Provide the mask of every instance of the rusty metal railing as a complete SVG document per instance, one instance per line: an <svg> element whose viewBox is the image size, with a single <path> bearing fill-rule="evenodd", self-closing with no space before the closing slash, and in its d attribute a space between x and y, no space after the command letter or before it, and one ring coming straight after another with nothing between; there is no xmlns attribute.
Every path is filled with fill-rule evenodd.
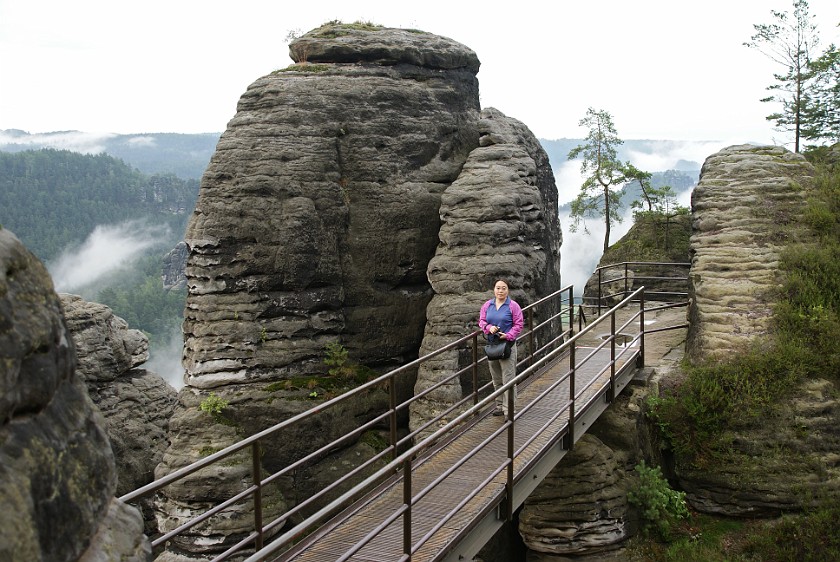
<svg viewBox="0 0 840 562"><path fill-rule="evenodd" d="M388 479L398 476L403 478L403 504L338 560L347 560L400 517L403 521L403 560L407 560L481 490L480 486L455 505L449 513L422 537L411 537L411 508L438 484L495 438L507 431L508 440L507 453L492 470L481 486L486 485L500 474L505 473L506 498L500 509L506 518L512 518L513 462L527 444L514 451L513 436L516 422L531 406L527 405L504 421L496 431L421 491L413 489L411 472L416 460L482 411L493 406L495 398L568 353L570 360L570 369L555 381L547 392L566 382L570 388L569 402L543 424L546 429L560 416L569 414L569 432L565 437L569 449L575 444L574 419L587 406L577 402L588 387L576 388L576 370L593 359L598 350L610 345L610 361L601 370L610 369L610 384L614 394L616 364L626 353L635 353L640 366L644 362L645 312L645 288L641 287L627 294L619 304L591 321L583 330L575 332L575 309L572 286L568 286L523 308L528 326L517 340L518 349L523 347L515 380L494 391L490 381L479 387L479 369L487 360L479 350L483 342L477 330L388 373L240 441L121 497L123 502L131 502L158 492L196 472L219 463L230 462L233 455L250 449L251 483L237 494L154 539L151 544L156 548L233 507L251 500L253 509L253 530L212 560L219 561L253 552L248 561L268 559L287 549L323 524L342 509ZM366 392L383 386L388 388L388 408L371 416L353 430L304 454L276 472L266 475L260 461L264 443L277 438L283 430L312 419ZM261 493L265 487L318 461L336 449L356 442L365 431L384 425L389 427L389 444L327 486L270 521L265 521ZM414 403L441 387L468 375L472 377L472 391L430 420L398 439L398 418ZM466 366L405 401L397 403L397 379L435 357L450 351L470 352L471 360ZM610 337L583 357L576 357L576 345L580 338L610 320ZM618 336L637 320L639 328L632 341L616 349ZM639 303L639 311L617 327L617 311L627 309L633 303ZM512 391L508 395L508 412L514 412ZM361 482L347 489L351 480L360 478Z"/></svg>
<svg viewBox="0 0 840 562"><path fill-rule="evenodd" d="M398 519L403 519L403 555L399 560L407 561L469 502L474 499L500 474L505 473L505 494L500 507L500 512L506 520L511 520L513 515L513 488L515 484L513 469L516 458L545 430L561 416L568 415L568 421L565 447L571 450L576 440L574 431L577 408L582 412L593 402L579 403L581 398L606 370L610 369L609 388L615 389L615 366L624 354L632 354L639 358L644 357L644 287L636 290L610 311L595 320L580 333L572 335L558 346L545 353L513 379L450 421L429 438L405 451L390 464L358 486L248 558L245 562L255 562L272 557L295 539L364 492L371 489L383 477L393 475L402 477L403 503L382 520L380 524L340 556L337 561L347 561ZM508 417L498 428L441 473L422 490L413 490L411 472L415 462L432 443L466 423L483 408L495 403L495 397L504 393L567 353L570 358L569 369L560 375L533 401L525 405L514 414L513 392L508 392ZM497 465L487 467L489 472L483 481L467 493L421 537L413 539L411 525L411 510L421 499L503 433L507 433L507 452ZM539 403L539 399L565 383L569 384L569 400L548 419L533 437L514 450L514 434L516 421ZM590 382L580 388L576 388L576 372L608 345L611 349L611 359ZM597 346L586 349L586 355L578 361L575 357L576 345L581 338L593 331L610 318L611 336ZM633 339L618 352L616 348L617 336L637 320L639 328ZM616 326L616 314L636 301L641 308L620 326Z"/></svg>
<svg viewBox="0 0 840 562"><path fill-rule="evenodd" d="M417 436L472 403L473 407L487 405L487 399L481 401L480 396L487 393L492 386L489 382L479 388L479 369L487 360L479 350L483 340L479 340L480 330L471 333L379 377L225 448L121 497L122 501L129 503L153 494L203 469L224 462L231 462L230 457L250 449L252 484L230 498L152 540L153 548L158 549L171 540L250 498L253 503L254 531L212 560L224 560L248 547L260 550L266 542L266 537L276 533L294 518L303 518L306 511L353 480L370 471L389 456L394 464L400 457L399 452L410 446ZM263 449L262 443L294 425L302 423L366 392L381 386L388 388L389 408L375 415L349 433L319 447L265 478L260 461ZM302 501L272 521L263 522L262 491L264 487L318 461L337 448L354 443L365 431L388 423L390 439L388 446L375 454L314 495ZM520 364L533 365L574 333L573 286L567 286L523 308L528 328L517 338L517 345L526 349ZM403 402L397 404L397 378L410 372L423 363L448 351L465 349L471 347L472 361L463 368ZM399 414L407 410L411 404L427 396L437 389L458 379L468 371L472 376L472 392L403 437L397 439ZM436 432L421 441L423 449L431 447L443 433ZM381 479L397 470L389 464L386 470L375 472ZM338 506L332 501L327 511L319 510L322 515L334 513ZM550 310L541 320L538 313L540 309ZM300 537L296 532L290 539Z"/></svg>
<svg viewBox="0 0 840 562"><path fill-rule="evenodd" d="M681 303L688 302L688 274L691 264L686 262L623 262L597 267L594 272L598 280L597 297L593 297L597 304L588 306L598 309L596 314L600 315L602 308L611 308L604 303L617 297L624 298L636 288L642 286L646 287L645 295L647 300L666 301ZM645 275L639 274L636 270L651 271L671 270L674 274L662 275L649 274ZM663 284L671 289L684 286L684 290L659 290L651 287L651 283ZM605 294L605 286L610 286L615 284L619 287ZM619 269L619 275L608 277L609 272ZM630 276L632 266L634 275Z"/></svg>

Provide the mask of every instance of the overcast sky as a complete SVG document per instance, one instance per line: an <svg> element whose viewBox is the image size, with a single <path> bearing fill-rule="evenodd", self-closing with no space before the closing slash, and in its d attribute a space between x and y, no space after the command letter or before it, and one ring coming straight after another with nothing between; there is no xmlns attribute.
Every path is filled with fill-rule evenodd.
<svg viewBox="0 0 840 562"><path fill-rule="evenodd" d="M479 77L482 107L493 107L526 123L540 139L584 136L578 124L589 106L611 112L620 138L774 142L788 141L764 120L773 108L760 102L776 68L761 54L742 45L753 33L752 24L771 22L771 9L791 10L791 0L633 0L531 2L527 0L498 3L428 0L424 2L322 0L313 3L270 0L0 0L0 129L20 129L33 133L68 130L102 133L222 132L235 113L238 98L255 79L289 65L287 38L290 31L305 32L329 20L366 21L386 26L419 29L451 38L475 50L481 62ZM817 18L823 46L837 41L840 4L837 0L810 0L810 10Z"/></svg>

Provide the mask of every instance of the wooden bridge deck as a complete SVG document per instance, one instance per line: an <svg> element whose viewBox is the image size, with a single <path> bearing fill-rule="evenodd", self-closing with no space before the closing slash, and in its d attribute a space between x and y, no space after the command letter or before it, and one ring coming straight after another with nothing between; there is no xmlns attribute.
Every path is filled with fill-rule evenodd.
<svg viewBox="0 0 840 562"><path fill-rule="evenodd" d="M411 488L416 502L411 509L411 527L412 561L424 561L470 559L503 523L508 451L508 423L506 417L492 416L488 409L434 450L415 462L411 476ZM564 381L541 399L537 397L569 371L569 359L567 355L527 379L519 388L514 426L514 471L513 510L518 507L567 451L570 443L569 406L569 380ZM371 494L347 508L308 537L273 560L324 562L342 560L377 562L405 560L403 515L399 515L367 544L351 555L345 554L404 506L403 479L395 476ZM575 421L572 434L576 441L607 407L610 394L610 348L596 350L581 347L576 349L578 367L575 376ZM625 352L616 359L614 394L618 394L634 376L638 348L621 349ZM476 452L461 466L417 500L418 496L447 470L472 453L486 440L487 445ZM548 420L562 410L562 414L544 428ZM579 366L590 352L593 358ZM470 499L475 489L481 490Z"/></svg>

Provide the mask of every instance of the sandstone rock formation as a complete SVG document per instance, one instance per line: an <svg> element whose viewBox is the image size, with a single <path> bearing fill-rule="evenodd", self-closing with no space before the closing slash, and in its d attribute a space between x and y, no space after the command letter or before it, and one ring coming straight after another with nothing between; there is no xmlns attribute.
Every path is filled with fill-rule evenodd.
<svg viewBox="0 0 840 562"><path fill-rule="evenodd" d="M769 333L774 291L783 278L778 265L780 253L788 244L809 241L803 216L813 169L801 156L778 147L732 146L706 159L700 182L693 195L694 226L691 241L692 260L691 285L693 296L686 351L694 362L730 356ZM817 497L840 497L840 472L837 461L840 429L840 404L835 383L822 379L809 381L770 416L730 431L731 451L710 470L682 467L678 472L679 481L693 506L702 511L737 516L766 516L799 509Z"/></svg>
<svg viewBox="0 0 840 562"><path fill-rule="evenodd" d="M803 229L802 216L805 207L807 183L813 175L813 167L800 155L792 153L781 147L741 145L726 148L708 158L702 167L700 180L692 195L691 279L692 306L687 346L688 355L695 360L730 353L751 340L766 334L771 314L771 302L768 293L780 284L779 255L782 248L799 237Z"/></svg>
<svg viewBox="0 0 840 562"><path fill-rule="evenodd" d="M125 320L114 315L111 309L104 305L86 301L77 295L61 294L61 300L67 325L74 342L78 361L76 373L86 383L89 395L104 417L106 429L115 458L118 480L116 495L121 496L153 481L155 468L161 460L168 445L167 433L176 400L177 392L157 374L139 368L148 358L148 339L141 331L129 329ZM141 502L147 525L147 534L154 533L154 518L149 500Z"/></svg>
<svg viewBox="0 0 840 562"><path fill-rule="evenodd" d="M478 313L481 306L491 296L494 280L500 276L509 280L512 298L524 306L551 292L560 289L560 248L562 236L558 219L557 191L547 155L527 126L493 109L486 109L481 112L480 131L480 146L471 152L457 180L444 191L441 203L440 244L428 267L428 276L435 294L426 311L426 327L420 354L424 355L477 329ZM472 360L469 349L448 351L423 364L419 371L414 393L419 393L462 368ZM411 426L416 429L460 399L463 394L460 381L455 379L412 404Z"/></svg>
<svg viewBox="0 0 840 562"><path fill-rule="evenodd" d="M422 338L426 307L433 294L425 273L438 243L440 195L455 179L479 140L478 59L473 51L451 40L418 31L328 24L301 37L289 46L294 65L256 80L243 95L203 177L198 201L186 233L189 254L186 271L188 290L184 327L186 382L170 425L171 445L157 471L161 476L312 406L298 395L306 381L326 375L325 344L340 341L356 363L382 370L415 358ZM158 506L162 530L171 528L190 515L202 512L207 502L232 496L248 483L249 462L220 475L200 472L162 495ZM294 451L326 442L335 432L368 420L374 403L380 409L388 395L372 392L326 430L267 444L262 460L268 470L283 468ZM171 559L219 550L249 530L245 505L235 517L216 521L172 546ZM308 476L268 490L269 519L307 495ZM212 395L225 407L213 418L199 407ZM410 394L414 381L407 376L399 393ZM328 461L341 465L341 457Z"/></svg>
<svg viewBox="0 0 840 562"><path fill-rule="evenodd" d="M575 447L527 499L519 518L519 529L526 546L535 553L541 553L534 560L558 560L565 556L588 556L600 560L608 559L610 551L617 550L630 533L626 522L628 515L627 491L630 487L625 467L618 462L615 453L594 436L588 434L581 437Z"/></svg>
<svg viewBox="0 0 840 562"><path fill-rule="evenodd" d="M164 289L169 290L176 290L186 288L186 274L185 272L189 249L184 241L180 242L165 256L162 268L162 280Z"/></svg>
<svg viewBox="0 0 840 562"><path fill-rule="evenodd" d="M425 271L436 247L441 192L456 178L467 156L478 143L478 59L471 50L450 40L424 33L382 28L357 32L345 26L324 26L294 41L289 49L296 64L255 81L243 95L202 180L198 203L185 237L189 247L185 361L188 385L204 389L245 382L268 382L321 371L325 344L339 339L357 361L367 365L394 365L416 355L431 294Z"/></svg>
<svg viewBox="0 0 840 562"><path fill-rule="evenodd" d="M91 402L84 384L76 372L76 356L72 338L65 324L60 303L46 269L9 231L0 228L0 420L0 532L0 560L94 561L103 560L139 561L148 559L152 551L144 534L140 512L114 499L117 484L114 460L101 415Z"/></svg>

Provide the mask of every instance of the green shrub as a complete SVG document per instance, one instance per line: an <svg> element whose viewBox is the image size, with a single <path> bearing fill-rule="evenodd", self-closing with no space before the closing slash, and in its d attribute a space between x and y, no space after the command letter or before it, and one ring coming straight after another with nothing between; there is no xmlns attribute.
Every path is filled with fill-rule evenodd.
<svg viewBox="0 0 840 562"><path fill-rule="evenodd" d="M751 536L743 548L744 553L756 560L772 560L780 562L819 562L840 560L840 536L837 532L837 522L840 517L840 506L829 505L799 516L786 516L770 528L769 532Z"/></svg>
<svg viewBox="0 0 840 562"><path fill-rule="evenodd" d="M689 513L685 498L685 493L673 490L663 476L659 467L647 467L643 460L635 468L640 480L638 489L629 492L628 497L630 504L639 508L643 521L643 531L648 532L655 531L661 539L666 541L670 540L673 526L679 520L689 518Z"/></svg>
<svg viewBox="0 0 840 562"><path fill-rule="evenodd" d="M230 404L225 400L221 398L214 393L210 393L199 405L200 410L212 416L219 416L226 407Z"/></svg>
<svg viewBox="0 0 840 562"><path fill-rule="evenodd" d="M355 377L356 371L351 364L348 357L349 353L347 349L339 343L335 342L331 342L325 346L326 356L323 362L330 367L328 373L332 376L345 379L350 379Z"/></svg>

